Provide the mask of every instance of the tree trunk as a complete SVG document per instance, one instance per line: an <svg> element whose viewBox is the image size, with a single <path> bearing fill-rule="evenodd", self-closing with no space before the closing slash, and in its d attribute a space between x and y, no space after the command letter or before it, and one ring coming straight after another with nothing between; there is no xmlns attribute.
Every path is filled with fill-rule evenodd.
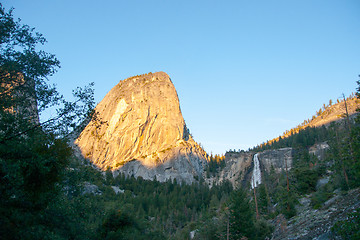
<svg viewBox="0 0 360 240"><path fill-rule="evenodd" d="M256 219L259 219L258 205L257 200L256 193L256 189L254 181L254 177L253 180L254 189L253 187L254 194L254 196L256 211Z"/></svg>

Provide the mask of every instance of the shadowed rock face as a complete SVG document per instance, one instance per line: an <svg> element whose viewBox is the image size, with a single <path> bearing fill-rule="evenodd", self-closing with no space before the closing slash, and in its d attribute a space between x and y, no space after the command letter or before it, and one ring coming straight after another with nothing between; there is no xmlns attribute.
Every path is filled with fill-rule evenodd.
<svg viewBox="0 0 360 240"><path fill-rule="evenodd" d="M17 72L9 72L5 70L0 67L0 80L1 78L0 89L1 95L2 107L4 107L5 112L16 115L21 118L29 121L29 123L36 125L40 123L39 116L38 107L36 99L35 81L31 79L27 78L22 74Z"/></svg>
<svg viewBox="0 0 360 240"><path fill-rule="evenodd" d="M202 174L204 168L207 163L206 154L190 136L181 113L178 97L175 88L168 75L163 72L158 72L129 78L122 81L112 89L98 105L96 109L102 121L108 122L97 126L96 121L88 124L75 142L79 147L84 157L88 158L91 162L102 170L111 169L123 172L127 175L141 176L147 179L152 179L156 176L158 180L166 180L170 178L187 178ZM164 178L159 176L167 171Z"/></svg>
<svg viewBox="0 0 360 240"><path fill-rule="evenodd" d="M206 181L211 187L214 183L219 184L227 180L235 187L238 187L244 179L248 175L252 172L251 166L254 153L250 152L232 153L228 152L225 156L225 161L226 165L216 176L206 179ZM250 182L250 178L245 180Z"/></svg>
<svg viewBox="0 0 360 240"><path fill-rule="evenodd" d="M272 166L276 172L281 172L282 170L286 170L286 167L289 171L292 167L292 148L280 148L282 149L272 150L266 150L260 153L259 155L259 159L264 167L269 173Z"/></svg>

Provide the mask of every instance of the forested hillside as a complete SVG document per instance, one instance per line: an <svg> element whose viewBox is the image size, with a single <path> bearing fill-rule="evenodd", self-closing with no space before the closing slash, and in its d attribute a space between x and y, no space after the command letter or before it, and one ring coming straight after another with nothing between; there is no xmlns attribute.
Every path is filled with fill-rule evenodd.
<svg viewBox="0 0 360 240"><path fill-rule="evenodd" d="M286 130L281 136L277 137L257 146L254 150L275 149L281 147L291 147L294 140L294 137L291 136L299 133L296 138L298 138L293 144L304 144L309 146L313 144L317 141L326 141L329 136L326 136L326 131L319 130L320 128L329 127L329 125L334 124L341 122L349 127L349 123L350 119L353 122L356 115L357 115L357 111L360 107L360 101L357 96L353 94L345 99L345 95L342 100L338 99L335 105L330 99L328 105L324 104L312 117L306 120L297 126L289 130ZM302 131L306 129L308 131ZM309 141L306 143L303 141Z"/></svg>
<svg viewBox="0 0 360 240"><path fill-rule="evenodd" d="M252 151L259 152L270 149L292 147L293 166L290 170L279 174L263 172L264 182L259 188L258 198L262 198L260 192L262 188L268 189L266 196L268 200L268 210L272 208L282 214L288 219L301 219L303 226L301 227L306 229L308 220L296 215L301 215L301 208L308 201L312 209L319 209L319 215L323 214L322 211L332 211L340 206L329 207L333 202L355 193L350 189L356 189L360 187L360 116L354 111L359 105L359 88L358 86L356 97L351 97L343 100L334 105L324 106L311 121L307 121L292 130L285 132L283 136L253 148ZM328 221L329 229L332 225L331 231L325 230L321 233L329 239L337 233L346 239L357 239L359 235L359 199L354 202L348 200L343 202L351 211L346 213L341 219L351 219L351 221L340 221L335 225L336 220ZM326 151L324 156L320 158L312 153L314 147L324 148ZM293 220L283 221L290 224L289 228L298 223ZM276 239L282 239L287 234L282 233ZM337 116L335 121L330 121L326 117L330 115L330 119L334 119L333 116ZM308 228L309 236L315 237ZM289 231L289 235L296 236L294 232ZM346 234L345 228L349 230ZM339 215L337 220L341 220Z"/></svg>
<svg viewBox="0 0 360 240"><path fill-rule="evenodd" d="M13 19L12 10L5 10L0 3L0 180L0 239L198 239L268 239L272 237L279 239L287 238L291 233L299 239L305 236L317 236L324 233L317 229L317 225L306 224L306 219L318 219L317 213L332 212L326 236L348 239L360 239L358 198L360 183L360 116L349 118L349 114L345 112L344 120L335 122L319 127L304 124L289 135L252 149L250 155L268 149L292 147L293 168L277 172L273 170L262 172L263 183L251 190L249 181L242 187L238 186L234 189L232 184L226 180L219 183L205 184L205 180L215 176L225 167L227 158L223 156L211 156L204 177L199 177L191 185L172 179L165 182L151 181L97 169L86 160L75 156L72 142L74 131L90 119L97 124L104 124L94 109L93 85L73 90L74 100L68 101L46 80L60 68L60 63L54 55L40 50L46 39L30 27ZM309 151L315 144L328 144L324 158L319 158ZM53 107L57 115L46 119L44 112ZM331 106L317 115L321 118L333 110ZM304 217L300 213L305 206L308 214ZM360 81L358 81L357 97L360 97ZM301 227L293 227L298 220ZM333 203L340 202L344 209ZM305 228L307 232L296 235ZM352 98L347 101L357 101Z"/></svg>

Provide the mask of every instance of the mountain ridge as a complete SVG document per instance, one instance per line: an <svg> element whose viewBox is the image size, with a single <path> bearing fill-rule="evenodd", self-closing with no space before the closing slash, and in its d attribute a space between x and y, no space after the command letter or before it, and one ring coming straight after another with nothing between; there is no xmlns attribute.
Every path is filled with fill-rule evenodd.
<svg viewBox="0 0 360 240"><path fill-rule="evenodd" d="M305 129L309 127L316 127L327 126L333 122L342 121L348 113L349 118L353 118L357 115L357 111L360 107L360 101L357 97L351 96L347 98L337 102L337 103L333 104L331 100L330 100L328 105L323 104L323 107L318 110L315 115L313 115L311 119L304 120L301 124L289 130L287 130L280 136L272 139L260 145L261 146L271 145L273 143L297 133L300 131Z"/></svg>

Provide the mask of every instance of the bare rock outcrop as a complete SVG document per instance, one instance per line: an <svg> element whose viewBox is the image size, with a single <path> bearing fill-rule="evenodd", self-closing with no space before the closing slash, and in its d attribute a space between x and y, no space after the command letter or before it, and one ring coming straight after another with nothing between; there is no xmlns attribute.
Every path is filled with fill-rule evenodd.
<svg viewBox="0 0 360 240"><path fill-rule="evenodd" d="M85 128L75 142L80 149L84 157L89 159L94 165L103 170L109 169L129 175L140 176L146 179L152 179L157 178L160 182L172 178L176 178L189 183L202 174L207 163L207 154L192 138L186 125L181 112L178 98L175 88L168 75L162 71L133 77L123 80L111 90L97 106L96 110L104 124L99 124L95 121L91 121Z"/></svg>
<svg viewBox="0 0 360 240"><path fill-rule="evenodd" d="M292 148L280 148L282 149L270 150L266 150L262 152L260 152L258 157L260 162L262 166L264 166L266 171L270 172L271 168L275 168L273 169L277 172L280 172L287 169L290 170L292 166Z"/></svg>
<svg viewBox="0 0 360 240"><path fill-rule="evenodd" d="M350 223L349 215L355 212L360 208L360 188L350 190L347 194L335 193L333 197L326 202L318 209L313 209L310 205L310 201L309 197L305 197L299 200L300 204L298 207L298 212L297 216L290 218L292 219L287 220L283 217L279 216L274 221L275 228L272 239L274 240L289 239L342 239L341 237L336 235L331 229L337 221L349 221Z"/></svg>
<svg viewBox="0 0 360 240"><path fill-rule="evenodd" d="M212 186L214 183L219 184L223 182L228 180L234 187L239 185L249 173L252 169L251 170L253 156L254 152L228 152L225 156L225 164L224 168L219 171L216 175L206 179L209 186Z"/></svg>
<svg viewBox="0 0 360 240"><path fill-rule="evenodd" d="M250 182L254 167L253 159L255 152L243 152L228 152L225 156L225 167L220 170L216 175L206 179L206 181L211 187L213 183L219 184L224 181L228 180L235 188L241 184L245 188ZM272 169L277 173L291 169L294 165L293 160L293 148L283 148L258 152L258 159L260 163L260 170L270 173ZM325 141L314 145L309 148L309 154L316 156L319 160L323 160L326 152L330 147Z"/></svg>
<svg viewBox="0 0 360 240"><path fill-rule="evenodd" d="M0 99L3 110L7 113L15 115L27 121L32 124L38 125L40 123L39 116L38 107L36 99L35 80L27 78L24 74L17 72L9 72L0 67L0 77L1 81L0 86L0 90L1 94Z"/></svg>
<svg viewBox="0 0 360 240"><path fill-rule="evenodd" d="M319 159L321 160L325 158L326 150L327 152L330 148L330 147L327 142L323 142L315 144L309 148L309 153L310 155L314 155Z"/></svg>

